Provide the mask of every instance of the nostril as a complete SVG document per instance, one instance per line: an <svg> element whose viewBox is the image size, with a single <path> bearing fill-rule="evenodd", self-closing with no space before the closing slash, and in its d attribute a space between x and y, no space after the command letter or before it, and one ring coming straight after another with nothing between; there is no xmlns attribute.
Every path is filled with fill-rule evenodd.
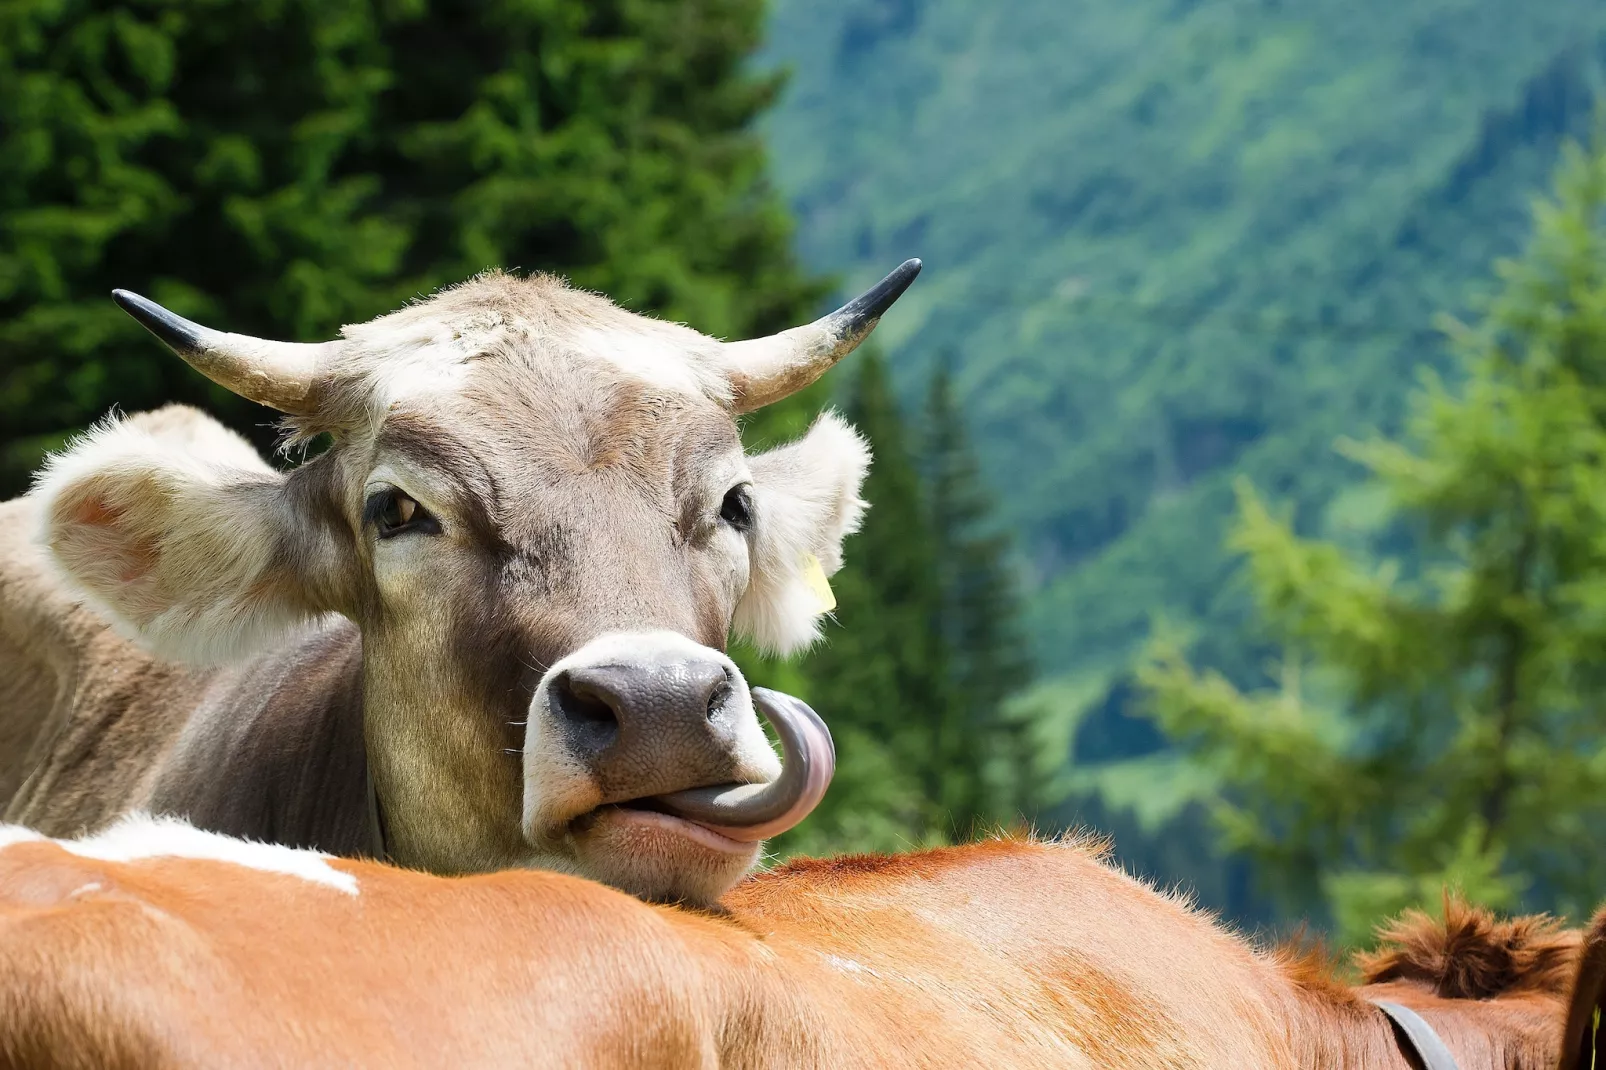
<svg viewBox="0 0 1606 1070"><path fill-rule="evenodd" d="M569 724L594 731L616 729L618 725L617 697L596 681L576 678L573 673L565 672L550 684L549 700L555 714Z"/></svg>
<svg viewBox="0 0 1606 1070"><path fill-rule="evenodd" d="M731 694L731 688L728 678L719 682L713 689L708 698L706 711L708 719L713 720L723 708Z"/></svg>
<svg viewBox="0 0 1606 1070"><path fill-rule="evenodd" d="M583 688L576 688L569 691L565 712L573 721L600 724L617 724L617 715L607 701Z"/></svg>

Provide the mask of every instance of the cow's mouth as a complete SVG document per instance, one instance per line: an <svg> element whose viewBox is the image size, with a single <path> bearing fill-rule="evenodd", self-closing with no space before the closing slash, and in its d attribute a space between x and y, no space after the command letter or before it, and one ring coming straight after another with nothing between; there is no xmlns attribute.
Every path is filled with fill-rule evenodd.
<svg viewBox="0 0 1606 1070"><path fill-rule="evenodd" d="M632 830L651 835L655 833L668 835L687 840L719 853L735 855L749 854L755 847L754 843L733 838L702 824L679 817L655 808L656 799L642 799L600 807L571 822L571 831L578 835L584 835L599 824L628 827Z"/></svg>
<svg viewBox="0 0 1606 1070"><path fill-rule="evenodd" d="M610 817L681 834L722 850L741 850L798 825L820 802L834 772L835 752L829 729L811 708L796 698L762 688L752 689L754 704L774 728L783 752L781 775L764 784L728 783L606 804L578 817L569 826L572 834L583 835L600 821Z"/></svg>

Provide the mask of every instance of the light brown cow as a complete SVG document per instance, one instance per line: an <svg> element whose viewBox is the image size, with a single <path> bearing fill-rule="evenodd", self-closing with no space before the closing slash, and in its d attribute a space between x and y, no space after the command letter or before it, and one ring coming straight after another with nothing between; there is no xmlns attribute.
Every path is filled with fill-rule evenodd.
<svg viewBox="0 0 1606 1070"><path fill-rule="evenodd" d="M709 1068L993 1067L1404 1070L1415 1065L1375 998L1413 1007L1450 1049L1462 1070L1550 1070L1557 1058L1578 965L1579 935L1536 918L1504 923L1452 903L1446 924L1407 918L1363 964L1369 984L1342 985L1314 957L1257 951L1198 911L1110 867L1096 843L1001 840L908 855L795 862L740 883L713 912L650 905L579 878L530 870L450 879L226 839L172 823L134 819L88 842L52 842L0 827L0 896L0 1066L484 1066ZM1584 959L1591 990L1574 1001L1584 1019L1599 998L1600 956ZM1603 917L1590 934L1591 955L1606 941Z"/></svg>
<svg viewBox="0 0 1606 1070"><path fill-rule="evenodd" d="M172 409L104 423L48 465L29 496L0 506L0 797L5 819L66 836L135 809L186 816L202 828L352 856L383 847L396 862L445 873L534 865L585 874L645 896L708 902L748 871L764 837L802 819L829 775L829 740L811 720L777 726L792 744L799 775L781 778L743 677L723 651L731 627L772 651L796 650L816 637L823 577L840 567L842 539L858 525L867 449L850 427L828 414L795 444L746 457L735 418L807 385L860 342L920 269L911 260L866 294L817 322L765 339L724 344L688 328L637 316L552 278L487 275L315 345L270 342L206 329L133 294L117 293L120 304L190 364L233 391L285 411L295 438L332 435L328 451L290 473L271 469L239 438L191 409Z"/></svg>

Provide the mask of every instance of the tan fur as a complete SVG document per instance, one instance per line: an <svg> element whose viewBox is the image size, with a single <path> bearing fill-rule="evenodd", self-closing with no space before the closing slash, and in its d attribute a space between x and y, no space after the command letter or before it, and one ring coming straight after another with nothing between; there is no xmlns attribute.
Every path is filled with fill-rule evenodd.
<svg viewBox="0 0 1606 1070"><path fill-rule="evenodd" d="M854 432L827 416L800 442L752 459L743 454L715 341L687 328L639 317L552 278L489 274L342 334L313 384L313 411L294 419L296 435L333 434L331 449L290 472L271 469L239 439L199 413L178 407L101 424L50 462L0 538L0 588L14 648L0 647L17 703L0 711L0 741L14 741L0 775L21 786L4 812L54 831L99 827L134 805L165 808L224 831L315 845L344 853L368 847L352 820L365 772L371 772L393 858L441 873L537 864L629 881L590 862L572 813L532 839L521 832L521 757L535 689L550 665L608 636L674 632L718 654L733 624L771 650L794 650L815 638L820 607L806 596L800 555L811 552L832 572L864 506L856 497L869 457ZM439 520L439 533L379 540L363 513L368 496L395 487ZM670 862L642 863L653 894L707 897L739 877L748 863L732 856L714 878L688 848L682 887ZM669 754L641 772L642 795L718 782ZM754 530L743 533L719 518L727 491L752 483ZM757 779L765 762L733 753L720 771L739 781ZM142 682L137 694L108 696L94 689L103 675ZM118 635L102 635L75 597L112 622ZM550 783L553 798L586 797L574 784ZM634 798L622 789L592 794L610 803ZM36 531L46 555L22 543ZM538 745L567 746L550 733Z"/></svg>
<svg viewBox="0 0 1606 1070"><path fill-rule="evenodd" d="M1381 992L1418 1010L1447 1041L1463 1070L1542 1070L1553 1064L1567 996L1521 975L1485 999L1446 999L1410 982L1354 989L1335 980L1321 959L1260 952L1201 913L1118 872L1085 844L998 840L907 855L795 861L737 886L712 913L647 905L588 882L552 873L512 872L450 880L357 862L318 862L355 878L355 891L271 858L246 859L247 868L198 856L108 863L38 841L0 848L0 1064L89 1065L132 1051L144 1066L259 1064L298 1065L814 1068L975 1066L1069 1070L1161 1068L1408 1070L1391 1025L1364 997Z"/></svg>
<svg viewBox="0 0 1606 1070"><path fill-rule="evenodd" d="M689 328L630 314L602 296L574 289L560 278L542 273L522 278L493 270L376 320L343 328L344 345L337 366L326 369L315 412L292 421L299 439L308 439L320 433L360 433L383 421L391 406L409 397L458 389L472 364L494 354L517 353L533 363L547 365L577 356L592 364L599 359L612 376L647 382L665 390L728 403L730 388L716 355L718 342Z"/></svg>
<svg viewBox="0 0 1606 1070"><path fill-rule="evenodd" d="M57 565L31 536L42 526L42 506L34 496L0 504L0 817L27 822L59 835L98 825L125 806L137 805L150 763L112 758L120 747L134 753L163 747L177 733L202 684L189 669L160 663L106 627L106 619L80 606L62 582ZM173 406L129 418L128 424L174 445L189 444L242 464L267 469L244 441L188 407Z"/></svg>
<svg viewBox="0 0 1606 1070"><path fill-rule="evenodd" d="M204 665L228 662L273 644L316 612L297 584L274 574L285 546L303 534L283 500L285 478L271 469L238 437L195 413L178 435L168 430L178 422L169 408L160 419L103 420L67 452L52 457L38 475L39 541L46 544L69 584L129 636L165 658Z"/></svg>

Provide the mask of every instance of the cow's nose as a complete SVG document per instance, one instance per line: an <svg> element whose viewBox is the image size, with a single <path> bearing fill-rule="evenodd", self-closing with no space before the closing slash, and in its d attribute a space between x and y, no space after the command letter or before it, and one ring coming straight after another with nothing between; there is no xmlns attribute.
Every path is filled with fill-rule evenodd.
<svg viewBox="0 0 1606 1070"><path fill-rule="evenodd" d="M555 718L565 726L574 756L591 764L595 772L617 790L641 789L644 795L665 769L679 769L698 777L725 775L731 747L730 728L722 714L733 687L726 667L713 660L693 659L658 664L577 666L563 671L549 685L548 701ZM677 790L680 785L671 784L651 790Z"/></svg>

